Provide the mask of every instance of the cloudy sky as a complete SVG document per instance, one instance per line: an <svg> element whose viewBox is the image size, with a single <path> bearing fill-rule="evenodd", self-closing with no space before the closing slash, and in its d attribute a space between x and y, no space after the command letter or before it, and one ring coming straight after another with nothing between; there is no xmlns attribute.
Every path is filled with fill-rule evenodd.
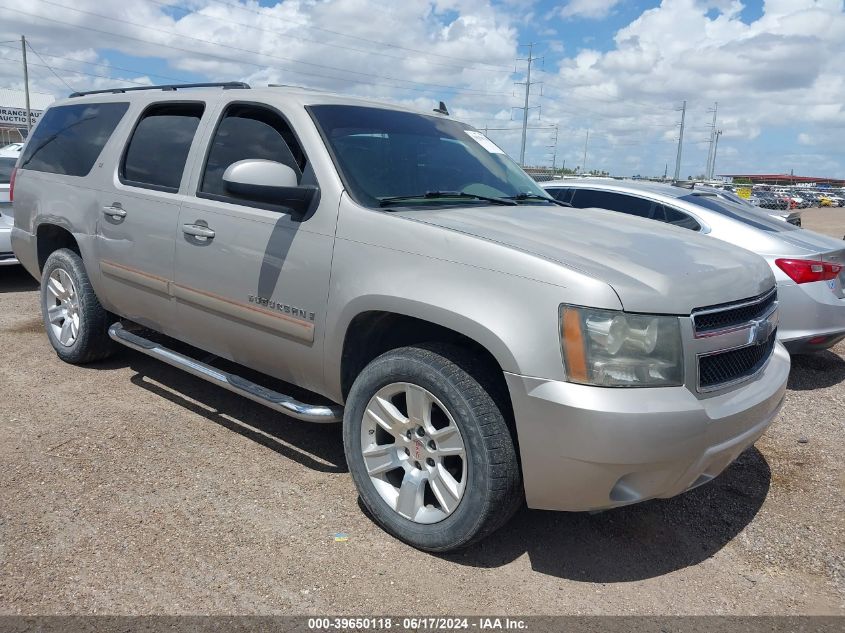
<svg viewBox="0 0 845 633"><path fill-rule="evenodd" d="M25 33L33 48L29 53L32 89L62 97L72 89L187 81L244 80L252 84L288 83L374 97L430 109L443 99L455 116L482 129L513 156L518 157L523 89L527 43L534 43L532 81L532 91L526 164L551 165L556 124L558 128L556 165L582 166L588 130L587 169L604 169L618 175L655 175L674 170L681 103L688 102L681 177L705 172L713 104L718 102L718 173L757 172L845 177L845 8L839 0L369 0L0 0L0 87L22 88L20 46L13 41Z"/></svg>

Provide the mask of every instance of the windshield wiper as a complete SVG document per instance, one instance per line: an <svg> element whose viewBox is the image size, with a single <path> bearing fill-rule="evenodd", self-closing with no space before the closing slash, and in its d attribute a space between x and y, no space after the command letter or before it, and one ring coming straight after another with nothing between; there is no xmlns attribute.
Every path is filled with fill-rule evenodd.
<svg viewBox="0 0 845 633"><path fill-rule="evenodd" d="M517 201L532 200L540 200L558 205L559 206L572 207L572 205L555 199L537 194L529 193L521 193L515 196L510 196L504 199Z"/></svg>
<svg viewBox="0 0 845 633"><path fill-rule="evenodd" d="M384 207L396 202L419 199L472 199L481 200L497 204L509 206L516 206L517 203L512 200L504 198L492 197L456 191L428 191L423 194L387 197L379 199L379 206Z"/></svg>

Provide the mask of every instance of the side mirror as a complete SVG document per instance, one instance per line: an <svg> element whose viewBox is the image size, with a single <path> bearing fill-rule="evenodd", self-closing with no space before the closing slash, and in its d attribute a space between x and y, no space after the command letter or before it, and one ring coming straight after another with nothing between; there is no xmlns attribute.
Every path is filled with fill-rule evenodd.
<svg viewBox="0 0 845 633"><path fill-rule="evenodd" d="M246 159L231 164L223 173L223 180L226 190L235 195L253 201L271 204L290 208L293 216L300 217L308 211L319 190L315 185L299 185L297 173L290 167L275 161L260 159Z"/></svg>

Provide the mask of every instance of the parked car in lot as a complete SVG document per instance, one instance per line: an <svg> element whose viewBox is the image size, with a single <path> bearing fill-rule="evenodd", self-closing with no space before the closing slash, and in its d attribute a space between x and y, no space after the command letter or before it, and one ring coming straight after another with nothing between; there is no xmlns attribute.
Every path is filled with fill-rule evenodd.
<svg viewBox="0 0 845 633"><path fill-rule="evenodd" d="M767 260L777 280L781 311L779 337L791 352L798 353L829 348L845 337L845 271L845 242L763 217L757 212L729 202L705 191L651 183L622 182L598 183L588 180L546 184L544 188L558 199L579 208L601 208L653 219L690 229L758 253Z"/></svg>
<svg viewBox="0 0 845 633"><path fill-rule="evenodd" d="M764 191L762 191L756 194L759 200L758 206L764 209L782 211L789 211L790 206L788 200L773 193Z"/></svg>
<svg viewBox="0 0 845 633"><path fill-rule="evenodd" d="M13 209L9 194L11 177L21 149L21 144L11 144L0 149L0 266L17 265L18 261L12 252L11 241L11 232L13 224Z"/></svg>
<svg viewBox="0 0 845 633"><path fill-rule="evenodd" d="M845 199L832 193L825 192L819 194L819 206L828 207L841 207L845 203Z"/></svg>
<svg viewBox="0 0 845 633"><path fill-rule="evenodd" d="M342 422L346 460L363 503L383 528L416 547L437 552L467 546L504 524L526 498L529 507L562 510L598 510L673 495L710 481L763 433L783 403L790 357L776 338L778 311L774 276L763 258L706 236L605 211L586 213L556 203L501 150L476 130L441 114L423 113L364 100L288 88L251 89L239 83L226 90L122 89L58 101L41 116L21 159L15 180L13 248L28 271L40 280L45 331L59 358L75 364L103 359L118 342L305 422ZM295 399L275 384L250 381L213 357L292 383L302 395ZM178 349L174 339L204 351Z"/></svg>

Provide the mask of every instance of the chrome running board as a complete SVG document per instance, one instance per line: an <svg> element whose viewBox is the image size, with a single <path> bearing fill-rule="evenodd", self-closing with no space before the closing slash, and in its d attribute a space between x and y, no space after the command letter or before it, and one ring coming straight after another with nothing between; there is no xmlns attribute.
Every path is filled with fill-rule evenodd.
<svg viewBox="0 0 845 633"><path fill-rule="evenodd" d="M118 322L109 327L108 333L113 340L127 347L162 361L172 366L245 397L298 420L317 423L329 423L341 421L343 416L343 408L338 405L311 405L300 402L291 397L261 386L237 375L223 371L174 351L155 342L128 331Z"/></svg>

